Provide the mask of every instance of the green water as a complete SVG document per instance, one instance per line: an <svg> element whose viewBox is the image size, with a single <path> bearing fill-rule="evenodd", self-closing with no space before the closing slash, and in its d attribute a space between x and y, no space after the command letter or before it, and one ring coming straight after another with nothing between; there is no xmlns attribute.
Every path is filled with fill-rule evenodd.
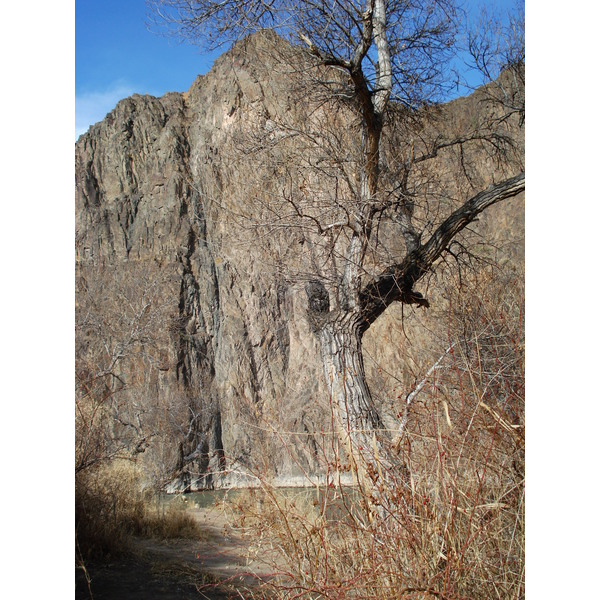
<svg viewBox="0 0 600 600"><path fill-rule="evenodd" d="M161 500L166 504L173 502L179 502L193 508L210 508L225 503L227 504L236 502L243 498L259 497L264 493L259 489L223 489L219 490L208 490L196 492L190 492L183 494L165 494L161 496ZM280 494L289 499L307 500L311 501L320 495L316 488L303 488L291 487L289 488L277 488L277 494ZM321 489L320 496L323 493Z"/></svg>
<svg viewBox="0 0 600 600"><path fill-rule="evenodd" d="M230 503L240 499L243 494L248 494L248 490L242 489L232 489L228 490L208 490L196 492L190 492L183 494L165 494L160 497L165 504L176 503L182 503L191 508L210 508L225 503Z"/></svg>
<svg viewBox="0 0 600 600"><path fill-rule="evenodd" d="M285 510L294 507L302 511L302 507L320 510L326 504L328 518L338 518L349 510L353 513L358 507L356 491L351 488L346 487L342 489L326 490L322 487L306 488L290 487L273 489L279 508ZM264 501L267 505L271 502L266 496L266 491L259 489L230 489L228 490L210 490L171 495L163 495L160 502L163 508L174 502L188 509L208 509L215 507L235 508L236 503L240 501L244 504L248 502L257 502L260 506ZM325 502L325 491L327 498Z"/></svg>

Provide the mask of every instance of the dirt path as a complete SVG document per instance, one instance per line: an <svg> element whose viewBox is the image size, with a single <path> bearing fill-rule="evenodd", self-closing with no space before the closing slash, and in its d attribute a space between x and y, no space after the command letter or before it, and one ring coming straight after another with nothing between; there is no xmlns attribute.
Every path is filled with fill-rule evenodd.
<svg viewBox="0 0 600 600"><path fill-rule="evenodd" d="M264 549L254 553L251 540L246 539L234 527L221 509L216 507L207 509L189 508L189 512L198 520L204 533L201 540L183 540L165 541L138 539L133 541L133 552L131 556L111 563L87 563L86 568L92 584L88 587L84 571L76 570L76 600L198 600L204 598L219 600L230 598L267 598L267 589L264 583L274 576L273 569L265 561L269 558Z"/></svg>

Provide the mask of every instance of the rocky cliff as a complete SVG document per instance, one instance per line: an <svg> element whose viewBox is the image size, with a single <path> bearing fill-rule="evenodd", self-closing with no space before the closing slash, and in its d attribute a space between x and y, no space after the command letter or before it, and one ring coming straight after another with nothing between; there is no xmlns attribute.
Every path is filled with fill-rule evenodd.
<svg viewBox="0 0 600 600"><path fill-rule="evenodd" d="M276 226L281 214L272 216L270 199L285 192L284 160L278 165L258 161L252 147L258 139L271 140L305 119L309 107L298 94L297 79L277 54L293 52L270 33L262 33L242 42L217 61L210 73L197 79L186 94L171 93L159 98L135 95L120 102L106 118L80 137L76 145L77 366L79 384L92 396L89 381L102 379L103 410L112 443L140 458L154 482L173 490L229 485L250 480L253 474L268 474L288 483L296 477L319 472L321 454L331 442L331 421L316 341L306 319L305 275L311 268L302 235L294 229ZM383 403L398 379L407 381L442 347L432 329L444 320L444 293L434 292L440 303L426 314L394 306L366 333L365 353L374 388L380 391ZM501 250L499 261L522 262L523 219L522 198L492 209L478 226ZM476 97L455 103L444 122L471 120L478 109ZM484 183L494 178L494 167L479 159L478 172ZM421 365L407 359L407 347L419 345Z"/></svg>

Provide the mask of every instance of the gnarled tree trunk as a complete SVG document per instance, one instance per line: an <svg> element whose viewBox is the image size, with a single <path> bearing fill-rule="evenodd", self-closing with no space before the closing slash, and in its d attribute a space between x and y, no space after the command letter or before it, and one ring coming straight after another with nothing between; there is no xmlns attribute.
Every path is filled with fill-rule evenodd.
<svg viewBox="0 0 600 600"><path fill-rule="evenodd" d="M343 298L353 300L330 312L329 297L323 284L314 283L307 289L312 320L320 339L322 363L332 406L339 430L340 438L350 458L352 468L360 483L364 483L374 491L376 497L380 497L385 476L393 466L386 442L387 433L376 409L366 380L362 352L362 334L394 301L428 307L429 303L421 294L413 290L415 283L430 270L454 237L488 207L497 202L516 195L525 189L524 173L490 187L476 195L451 214L437 229L428 241L406 256L404 260L386 270L361 290L350 284L359 281L358 277L348 277L356 263L348 261Z"/></svg>
<svg viewBox="0 0 600 600"><path fill-rule="evenodd" d="M330 395L330 400L338 429L338 436L348 456L351 469L359 484L373 488L378 480L383 480L383 473L388 471L391 465L385 450L386 433L380 416L374 404L366 378L362 350L362 337L364 329L360 317L354 313L347 313L329 320L319 330L322 362L326 381Z"/></svg>

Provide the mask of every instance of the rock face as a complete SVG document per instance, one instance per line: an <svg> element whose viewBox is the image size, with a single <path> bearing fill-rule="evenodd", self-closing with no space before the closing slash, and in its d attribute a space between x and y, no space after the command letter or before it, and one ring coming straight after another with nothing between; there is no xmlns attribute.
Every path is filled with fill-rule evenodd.
<svg viewBox="0 0 600 600"><path fill-rule="evenodd" d="M117 415L115 430L147 463L149 472L171 491L240 484L265 473L288 483L323 470L319 457L330 442L331 423L316 340L306 319L306 278L296 274L310 271L301 234L282 228L252 228L247 223L268 214L269 165L264 165L266 186L257 191L251 137L242 133L259 131L268 139L278 135L278 123L303 119L304 106L294 91L292 76L280 69L274 52L292 52L272 35L265 32L242 42L216 62L210 74L198 78L187 94L170 93L160 98L135 95L122 101L101 123L95 125L76 143L76 224L78 359L103 360L113 369L112 409ZM375 339L398 326L399 308L382 317L365 339L366 354L378 357L369 368L374 372L382 365L402 370L403 341L375 345ZM523 229L522 202L495 211L511 221L500 240L521 258ZM482 223L497 235L493 214ZM106 326L91 331L89 314ZM256 197L264 197L264 214L257 212Z"/></svg>

